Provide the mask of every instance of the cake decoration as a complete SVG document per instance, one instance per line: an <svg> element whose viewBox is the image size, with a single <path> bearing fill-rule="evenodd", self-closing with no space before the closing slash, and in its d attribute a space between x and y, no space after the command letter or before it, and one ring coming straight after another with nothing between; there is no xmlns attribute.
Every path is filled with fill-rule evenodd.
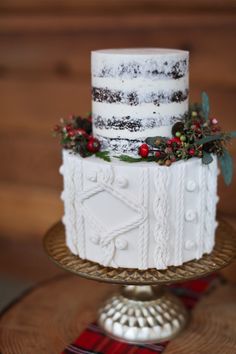
<svg viewBox="0 0 236 354"><path fill-rule="evenodd" d="M176 122L171 128L172 137L166 137L158 136L146 138L144 143L138 147L138 155L141 157L135 157L123 154L115 157L123 161L133 163L143 161L152 162L156 162L161 166L171 166L172 163L182 160L187 160L193 157L201 158L203 164L210 164L213 160L212 153L218 157L221 167L223 176L226 184L230 184L232 179L233 169L232 159L227 149L227 145L231 138L236 137L236 132L223 132L217 119L209 117L209 99L207 94L203 91L201 104L194 104L190 107L189 112L184 121ZM109 151L102 151L100 141L91 134L92 130L92 118L90 114L83 119L79 116L71 115L68 120L61 119L61 124L54 127L54 133L61 136L61 143L65 149L69 149L83 157L87 157L94 154L108 162L112 161Z"/></svg>
<svg viewBox="0 0 236 354"><path fill-rule="evenodd" d="M84 118L74 115L70 115L68 119L61 118L60 123L56 125L53 129L53 136L60 136L60 142L64 149L70 150L78 154L82 157L88 157L94 154L98 157L102 158L106 161L110 161L109 153L106 151L100 151L101 144L100 144L99 140L92 135L92 130L91 115L89 114Z"/></svg>

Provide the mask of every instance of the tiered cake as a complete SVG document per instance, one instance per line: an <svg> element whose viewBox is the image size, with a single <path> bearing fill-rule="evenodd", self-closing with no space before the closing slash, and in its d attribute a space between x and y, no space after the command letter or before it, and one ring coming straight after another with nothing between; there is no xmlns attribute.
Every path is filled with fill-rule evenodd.
<svg viewBox="0 0 236 354"><path fill-rule="evenodd" d="M217 161L215 156L212 163L205 166L199 158L192 158L186 161L179 161L168 167L159 165L155 162L141 162L135 164L124 162L114 158L109 163L94 156L83 158L77 154L71 154L68 150L64 150L61 171L64 178L64 190L62 194L66 211L62 221L65 223L67 244L71 252L83 258L111 267L125 267L143 269L151 268L164 269L170 265L179 265L189 260L202 257L203 253L210 253L213 247L216 224L215 218L217 198L216 190L217 184ZM171 136L171 127L175 121L183 121L188 111L188 52L168 49L122 49L118 50L102 50L92 52L92 97L93 133L102 142L102 150L107 150L114 156L124 153L129 156L135 156L141 143L148 137L157 136Z"/></svg>

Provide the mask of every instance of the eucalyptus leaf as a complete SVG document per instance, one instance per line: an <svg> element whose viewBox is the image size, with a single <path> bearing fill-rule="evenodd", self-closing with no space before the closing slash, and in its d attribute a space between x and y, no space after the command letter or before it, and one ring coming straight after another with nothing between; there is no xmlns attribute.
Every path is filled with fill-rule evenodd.
<svg viewBox="0 0 236 354"><path fill-rule="evenodd" d="M223 154L223 155L219 157L219 159L221 167L223 177L226 184L227 185L229 185L231 183L233 175L233 163L232 158L228 151L225 148Z"/></svg>
<svg viewBox="0 0 236 354"><path fill-rule="evenodd" d="M202 109L203 115L206 121L207 119L208 121L210 109L209 98L206 92L202 92L201 99L202 97Z"/></svg>
<svg viewBox="0 0 236 354"><path fill-rule="evenodd" d="M204 137L201 139L195 141L196 146L197 145L200 145L210 142L218 140L222 140L224 137L224 135L223 134L220 134L216 135L212 135Z"/></svg>
<svg viewBox="0 0 236 354"><path fill-rule="evenodd" d="M203 156L202 160L203 164L207 164L206 165L210 164L213 160L213 158L211 154L207 152L203 151Z"/></svg>
<svg viewBox="0 0 236 354"><path fill-rule="evenodd" d="M155 147L156 145L156 140L159 139L163 141L167 141L168 139L169 138L158 136L154 136L156 137L150 137L146 138L145 142L150 146L151 146Z"/></svg>
<svg viewBox="0 0 236 354"><path fill-rule="evenodd" d="M236 138L236 131L233 131L227 134L231 137L229 138Z"/></svg>

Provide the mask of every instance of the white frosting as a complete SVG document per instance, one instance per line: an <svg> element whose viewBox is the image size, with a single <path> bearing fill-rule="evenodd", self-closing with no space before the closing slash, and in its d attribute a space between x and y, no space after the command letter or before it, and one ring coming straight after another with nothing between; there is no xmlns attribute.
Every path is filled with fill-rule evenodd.
<svg viewBox="0 0 236 354"><path fill-rule="evenodd" d="M167 126L168 127L162 126L164 127L159 127L146 129L142 131L132 132L128 130L118 130L114 129L110 130L106 130L94 129L94 132L96 136L101 136L111 138L118 138L131 139L129 140L136 139L146 139L146 137L157 136L167 136L171 135L171 127ZM142 143L138 144L141 145L141 144Z"/></svg>
<svg viewBox="0 0 236 354"><path fill-rule="evenodd" d="M105 75L107 77L120 77L139 76L139 73L144 74L150 71L158 70L158 72L169 73L175 63L188 59L188 52L174 49L154 48L138 48L136 49L111 49L92 51L92 75L95 77L101 77ZM126 67L131 64L133 64L133 70L125 70L124 66Z"/></svg>
<svg viewBox="0 0 236 354"><path fill-rule="evenodd" d="M93 123L93 132L95 136L107 138L121 138L130 141L138 138L145 140L146 137L158 135L167 136L171 136L171 128L173 121L183 120L185 115L188 111L188 52L174 49L146 48L138 49L124 49L102 50L92 52L92 87L99 92L106 91L98 97L94 96L92 103L92 111L94 122L98 116L103 121L105 126L98 127ZM141 120L141 125L137 123L137 127L136 131L132 130L128 128L120 127L122 120L128 117L134 122ZM156 123L150 128L149 119L154 119ZM114 123L106 127L106 122L112 119ZM135 102L132 101L132 95L135 96ZM112 152L112 144L108 149ZM175 95L180 96L176 101Z"/></svg>
<svg viewBox="0 0 236 354"><path fill-rule="evenodd" d="M119 267L127 267L143 269L152 268L164 269L170 265L178 265L195 258L199 258L205 253L210 253L214 245L216 205L217 201L216 189L217 183L217 162L216 157L210 165L203 165L201 159L193 158L187 161L174 163L171 167L159 166L155 163L145 163L131 164L115 160L109 163L95 157L84 159L65 150L63 156L63 166L60 170L64 177L64 191L62 195L65 207L65 215L63 219L66 229L66 238L68 246L73 253L106 266Z"/></svg>
<svg viewBox="0 0 236 354"><path fill-rule="evenodd" d="M183 90L184 88L188 88L189 82L189 77L188 73L183 77L175 80L171 80L161 79L158 80L158 86L155 80L148 80L144 78L126 79L125 80L118 78L112 78L92 77L92 83L94 87L106 88L110 88L114 90L121 90L125 92L129 92L133 90L137 91L139 96L144 97L150 92L155 92L158 90L159 92L164 91L169 91L170 89L174 91Z"/></svg>
<svg viewBox="0 0 236 354"><path fill-rule="evenodd" d="M107 119L113 116L119 117L126 116L130 116L135 119L142 117L145 119L150 118L156 118L157 116L161 119L165 120L165 116L169 118L174 116L181 115L183 111L183 105L184 107L184 112L186 112L188 108L188 105L186 101L182 103L165 103L160 105L160 107L150 103L145 103L134 106L123 104L118 104L120 103L113 104L98 102L92 102L92 110L98 115L100 115L106 119ZM170 123L167 121L162 125L167 125Z"/></svg>

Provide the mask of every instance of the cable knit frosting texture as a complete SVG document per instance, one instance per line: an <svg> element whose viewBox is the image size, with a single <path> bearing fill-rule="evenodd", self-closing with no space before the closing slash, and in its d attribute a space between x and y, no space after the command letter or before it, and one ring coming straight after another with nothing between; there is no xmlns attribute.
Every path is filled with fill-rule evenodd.
<svg viewBox="0 0 236 354"><path fill-rule="evenodd" d="M214 245L214 237L216 225L215 219L217 198L216 190L217 182L217 159L208 165L203 165L201 159L193 158L186 162L178 162L169 167L159 166L155 163L148 163L130 164L115 160L109 163L94 157L84 159L64 150L63 155L63 164L60 170L64 178L64 191L62 195L65 207L65 213L63 220L66 230L67 244L72 253L106 266L119 267L128 267L142 269L152 268L163 269L171 265L180 265L184 262L195 258L199 258L205 253L210 253Z"/></svg>

